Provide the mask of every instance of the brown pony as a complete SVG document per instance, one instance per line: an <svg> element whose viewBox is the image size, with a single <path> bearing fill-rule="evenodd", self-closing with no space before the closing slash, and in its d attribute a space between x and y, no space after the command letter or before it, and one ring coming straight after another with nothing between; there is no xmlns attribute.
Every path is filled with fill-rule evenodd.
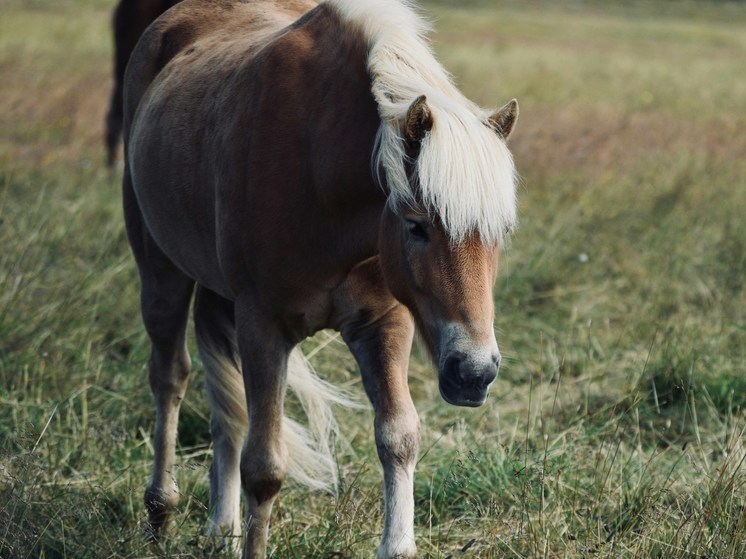
<svg viewBox="0 0 746 559"><path fill-rule="evenodd" d="M144 30L162 13L181 0L120 0L113 14L112 22L114 41L114 85L106 118L106 132L107 162L109 166L113 165L116 159L116 153L122 129L123 111L122 105L123 97L123 85L125 70L132 52Z"/></svg>
<svg viewBox="0 0 746 559"><path fill-rule="evenodd" d="M133 54L125 78L124 121L125 155L124 206L127 231L140 274L143 319L152 343L149 378L156 404L155 464L144 499L155 536L164 531L179 495L173 477L177 418L191 365L184 341L189 308L196 286L195 321L199 349L206 368L214 452L211 479L211 532L237 550L243 528L245 558L265 557L271 509L287 473L319 488L335 474L325 437L331 426L327 404L345 399L310 372L294 349L302 339L325 327L339 330L360 366L364 387L375 411L375 437L384 477L384 523L378 558L415 557L413 479L421 426L407 386L408 359L416 323L437 366L440 391L447 403L463 406L481 406L498 371L500 357L493 329L493 293L499 250L516 221L514 166L505 142L518 116L515 100L492 114L475 106L456 89L425 40L426 25L405 0L328 0L317 5L309 0L186 0L157 20L144 34ZM300 393L309 417L311 434L283 417L284 397L288 386ZM241 485L248 503L243 525L239 514Z"/></svg>

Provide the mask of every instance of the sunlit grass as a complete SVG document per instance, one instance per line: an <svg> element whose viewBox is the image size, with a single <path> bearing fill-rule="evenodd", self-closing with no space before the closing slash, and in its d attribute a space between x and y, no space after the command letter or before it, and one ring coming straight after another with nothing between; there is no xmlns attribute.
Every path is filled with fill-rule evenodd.
<svg viewBox="0 0 746 559"><path fill-rule="evenodd" d="M521 227L504 256L496 289L498 339L506 362L488 404L476 410L453 408L440 401L435 375L421 347L416 349L409 382L424 428L415 489L418 546L423 557L661 557L739 557L746 548L746 473L744 443L746 392L746 220L746 90L741 62L746 56L746 9L743 4L702 2L474 2L428 2L426 12L436 17L436 51L467 93L482 103L496 106L517 95L523 112L512 145L521 175ZM139 318L137 277L123 231L117 172L103 170L102 126L110 83L109 3L101 0L12 2L0 6L0 462L0 557L151 557L160 553L145 541L142 496L152 457L150 438L154 414L145 371L148 346ZM283 489L274 514L270 545L273 558L372 557L382 526L380 472L373 437L371 410L339 410L344 437L337 449L342 476L339 495L315 494L290 483ZM177 531L160 552L182 557L204 556L210 442L201 366L197 357L182 415L178 479L183 497L177 516ZM339 338L323 332L303 346L322 376L347 385L363 400L354 362Z"/></svg>

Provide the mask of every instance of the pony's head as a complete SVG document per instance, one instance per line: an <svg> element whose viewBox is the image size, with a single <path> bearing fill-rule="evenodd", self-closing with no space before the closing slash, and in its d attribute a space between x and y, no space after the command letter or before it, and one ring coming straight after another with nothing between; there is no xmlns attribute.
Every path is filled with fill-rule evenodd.
<svg viewBox="0 0 746 559"><path fill-rule="evenodd" d="M497 376L501 358L493 328L494 313L493 289L497 269L499 249L515 221L515 208L512 161L504 143L517 120L518 108L515 100L485 118L470 111L455 116L431 106L423 95L412 102L391 138L379 138L379 149L401 154L382 163L389 188L389 198L381 220L379 239L380 259L389 290L412 312L438 369L440 392L445 401L455 405L479 406L486 400L489 387ZM406 179L406 184L396 184L397 175ZM392 169L395 160L401 167Z"/></svg>

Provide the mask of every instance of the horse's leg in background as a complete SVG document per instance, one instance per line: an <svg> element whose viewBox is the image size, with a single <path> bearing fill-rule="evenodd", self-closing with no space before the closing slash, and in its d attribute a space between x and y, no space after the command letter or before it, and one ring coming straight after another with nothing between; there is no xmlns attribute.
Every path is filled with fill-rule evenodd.
<svg viewBox="0 0 746 559"><path fill-rule="evenodd" d="M337 294L337 307L341 312L340 331L360 366L364 385L375 411L375 435L378 454L384 469L384 530L377 558L415 558L413 476L419 447L420 427L419 419L410 395L407 381L408 363L414 329L413 320L404 306L395 301L383 284L376 259L371 259L354 270Z"/></svg>
<svg viewBox="0 0 746 559"><path fill-rule="evenodd" d="M180 271L162 252L147 231L134 195L128 170L124 171L124 201L125 219L129 240L137 263L141 281L141 308L144 324L152 344L149 365L149 379L156 406L156 422L154 434L154 463L152 476L145 493L145 504L149 514L149 521L154 537L166 531L171 511L178 503L179 495L174 472L176 437L179 410L187 385L187 379L190 369L190 359L186 349L185 334L194 282Z"/></svg>
<svg viewBox="0 0 746 559"><path fill-rule="evenodd" d="M115 163L117 150L123 127L123 97L124 75L130 57L140 37L147 27L160 12L151 13L152 7L141 0L120 0L113 13L112 20L112 25L114 44L114 83L106 119L106 133L107 163L110 167Z"/></svg>
<svg viewBox="0 0 746 559"><path fill-rule="evenodd" d="M201 357L206 370L206 384L211 406L211 430L213 446L213 459L210 471L210 530L213 536L226 538L229 545L236 553L240 552L241 521L240 516L241 483L240 468L240 455L248 430L248 420L243 380L240 371L240 362L237 353L233 303L202 287L198 287L194 312L197 339Z"/></svg>
<svg viewBox="0 0 746 559"><path fill-rule="evenodd" d="M249 417L249 430L247 440L242 453L240 465L242 484L247 498L245 551L244 559L265 559L269 523L274 500L279 492L287 471L287 450L282 437L282 428L287 375L288 357L294 345L285 338L276 324L262 315L251 298L240 298L236 301L235 312L238 339Z"/></svg>
<svg viewBox="0 0 746 559"><path fill-rule="evenodd" d="M112 22L114 49L114 84L106 117L106 131L107 165L112 166L115 162L118 143L122 131L123 117L123 83L126 66L134 44L128 40L130 14L132 2L128 0L121 0L117 5L113 13Z"/></svg>

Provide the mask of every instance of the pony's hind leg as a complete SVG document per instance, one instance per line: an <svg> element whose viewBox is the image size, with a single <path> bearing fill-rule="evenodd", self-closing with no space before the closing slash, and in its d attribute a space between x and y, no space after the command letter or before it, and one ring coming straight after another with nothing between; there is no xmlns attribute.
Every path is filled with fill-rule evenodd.
<svg viewBox="0 0 746 559"><path fill-rule="evenodd" d="M200 355L206 371L206 380L208 395L211 405L211 430L213 445L213 460L210 472L210 534L222 539L236 552L240 551L241 520L240 515L241 482L240 469L240 453L248 431L248 418L235 334L233 303L202 287L198 287L195 306L195 326Z"/></svg>
<svg viewBox="0 0 746 559"><path fill-rule="evenodd" d="M154 432L154 460L152 476L145 492L145 504L149 514L149 523L154 538L167 531L171 511L178 505L179 494L174 471L177 428L179 409L185 393L190 369L190 360L186 347L186 328L194 282L180 271L163 253L147 231L135 199L127 169L125 169L124 186L124 209L128 236L138 267L141 283L141 309L144 325L151 341L151 353L149 363L149 381L156 405L156 422Z"/></svg>
<svg viewBox="0 0 746 559"><path fill-rule="evenodd" d="M171 512L178 504L179 494L174 471L176 440L179 411L187 386L187 380L190 370L190 361L185 342L185 334L189 306L194 283L175 269L166 275L161 267L157 280L144 278L150 274L143 274L142 299L142 311L144 322L152 343L151 355L149 365L149 380L156 406L156 421L154 433L154 462L152 476L145 493L145 503L149 513L149 521L155 535L166 532Z"/></svg>

